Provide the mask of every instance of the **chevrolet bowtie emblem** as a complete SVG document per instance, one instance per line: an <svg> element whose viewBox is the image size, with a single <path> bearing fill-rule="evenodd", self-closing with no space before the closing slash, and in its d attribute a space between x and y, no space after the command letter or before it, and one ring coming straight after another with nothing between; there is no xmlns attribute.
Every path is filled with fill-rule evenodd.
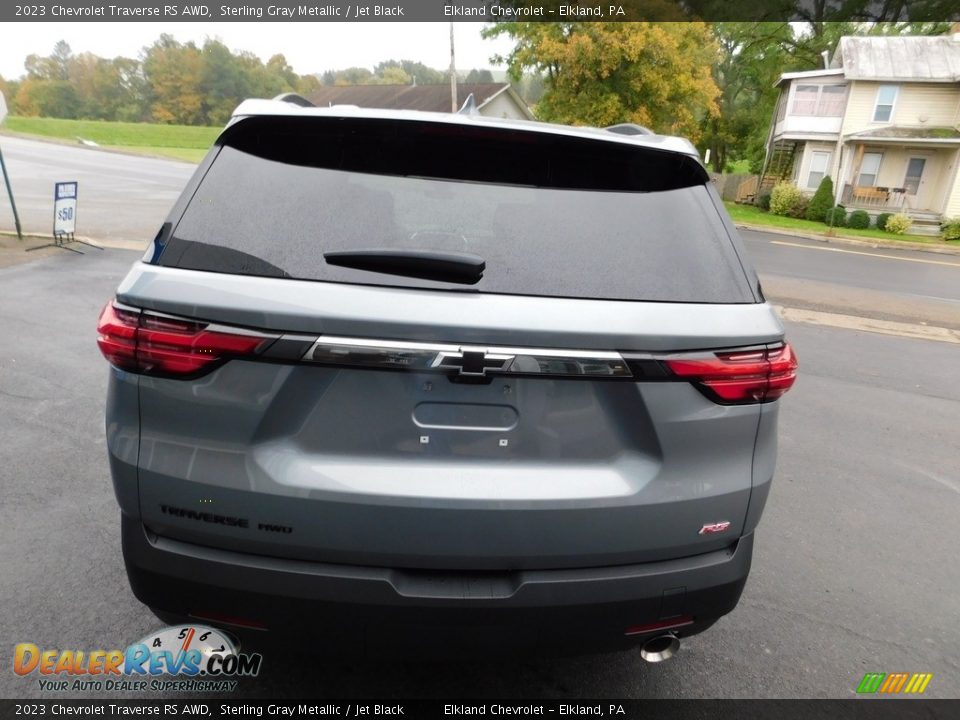
<svg viewBox="0 0 960 720"><path fill-rule="evenodd" d="M488 371L505 371L513 361L515 356L504 354L488 354L482 349L473 350L469 349L462 349L456 352L439 352L431 366L440 369L456 369L460 375L477 376L485 376Z"/></svg>

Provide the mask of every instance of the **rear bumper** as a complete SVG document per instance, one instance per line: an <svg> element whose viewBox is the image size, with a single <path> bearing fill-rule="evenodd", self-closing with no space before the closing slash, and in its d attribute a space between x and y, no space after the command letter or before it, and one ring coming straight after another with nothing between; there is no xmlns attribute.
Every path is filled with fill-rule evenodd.
<svg viewBox="0 0 960 720"><path fill-rule="evenodd" d="M242 554L155 536L136 519L123 514L122 527L124 559L133 592L144 604L171 615L205 618L239 618L265 626L272 637L302 639L307 634L321 638L325 647L379 655L414 646L429 653L432 645L458 653L465 649L515 652L522 647L590 652L631 647L657 631L626 636L626 629L690 615L695 621L675 631L681 638L702 631L736 606L750 570L754 535L746 535L726 549L692 557L652 563L599 568L502 572L445 572L339 565Z"/></svg>

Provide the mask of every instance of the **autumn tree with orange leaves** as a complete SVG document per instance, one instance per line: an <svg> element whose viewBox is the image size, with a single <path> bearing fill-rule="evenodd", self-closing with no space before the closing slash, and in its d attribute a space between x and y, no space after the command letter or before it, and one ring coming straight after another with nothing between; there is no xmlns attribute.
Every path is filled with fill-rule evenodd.
<svg viewBox="0 0 960 720"><path fill-rule="evenodd" d="M507 64L511 77L517 78L526 70L545 75L547 89L536 109L538 117L548 121L601 127L624 122L631 122L646 126L657 132L682 135L697 140L705 117L717 115L719 91L711 72L718 46L707 24L698 22L671 23L593 22L559 23L511 22L494 24L484 32L488 37L506 35L516 41L515 49L506 57L497 59Z"/></svg>

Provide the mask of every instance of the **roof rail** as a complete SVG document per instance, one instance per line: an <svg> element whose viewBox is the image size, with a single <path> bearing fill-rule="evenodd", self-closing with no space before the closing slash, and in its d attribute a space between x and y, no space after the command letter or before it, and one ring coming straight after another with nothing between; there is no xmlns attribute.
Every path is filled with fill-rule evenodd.
<svg viewBox="0 0 960 720"><path fill-rule="evenodd" d="M289 92L275 96L272 100L290 103L302 107L315 107L315 105L307 99L297 93Z"/></svg>
<svg viewBox="0 0 960 720"><path fill-rule="evenodd" d="M654 135L655 133L648 128L634 123L622 123L606 127L605 130L615 133L625 135Z"/></svg>

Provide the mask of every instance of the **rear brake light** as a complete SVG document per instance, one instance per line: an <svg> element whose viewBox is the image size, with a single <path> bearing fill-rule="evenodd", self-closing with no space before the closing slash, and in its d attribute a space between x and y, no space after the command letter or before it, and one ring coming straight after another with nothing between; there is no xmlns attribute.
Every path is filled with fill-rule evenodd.
<svg viewBox="0 0 960 720"><path fill-rule="evenodd" d="M144 311L121 308L110 302L105 306L98 323L98 344L105 358L116 367L136 373L178 377L194 377L210 370L228 359L256 354L271 336L241 330L213 328L207 323L167 317Z"/></svg>
<svg viewBox="0 0 960 720"><path fill-rule="evenodd" d="M136 341L139 313L116 308L111 301L104 308L99 317L97 331L98 335L97 340L99 348L106 359L112 364L122 369L135 371L137 366L136 355Z"/></svg>
<svg viewBox="0 0 960 720"><path fill-rule="evenodd" d="M798 364L796 356L791 346L786 343L780 346L746 351L717 352L708 357L696 358L672 358L665 361L670 370L678 377L690 380L715 401L726 404L769 402L779 398L791 388L795 381Z"/></svg>

